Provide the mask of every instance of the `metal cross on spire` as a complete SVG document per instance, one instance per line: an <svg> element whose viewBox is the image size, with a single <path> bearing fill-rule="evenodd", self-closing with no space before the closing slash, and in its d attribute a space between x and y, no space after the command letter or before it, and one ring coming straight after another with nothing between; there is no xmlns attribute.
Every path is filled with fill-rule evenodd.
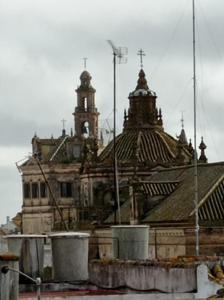
<svg viewBox="0 0 224 300"><path fill-rule="evenodd" d="M181 126L183 130L184 128L184 123L183 110L181 113L181 118L180 122L181 120Z"/></svg>
<svg viewBox="0 0 224 300"><path fill-rule="evenodd" d="M143 56L145 56L146 55L142 49L140 49L137 54L138 55L140 56L140 66L142 70L143 67Z"/></svg>
<svg viewBox="0 0 224 300"><path fill-rule="evenodd" d="M88 58L86 57L83 58L84 62L84 69L86 69L86 63Z"/></svg>
<svg viewBox="0 0 224 300"><path fill-rule="evenodd" d="M65 129L65 125L66 121L67 120L63 119L61 121L63 125L63 131Z"/></svg>

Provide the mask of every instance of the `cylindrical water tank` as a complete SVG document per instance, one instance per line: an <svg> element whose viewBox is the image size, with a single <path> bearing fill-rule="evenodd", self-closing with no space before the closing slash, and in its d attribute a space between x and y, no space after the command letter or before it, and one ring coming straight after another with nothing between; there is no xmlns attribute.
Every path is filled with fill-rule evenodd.
<svg viewBox="0 0 224 300"><path fill-rule="evenodd" d="M43 235L27 235L19 234L17 235L8 235L6 236L8 243L8 251L11 252L20 257L19 262L19 267L21 271L35 279L38 277L42 277L43 275L44 248L44 239L47 237ZM22 277L21 276L21 281L24 281Z"/></svg>
<svg viewBox="0 0 224 300"><path fill-rule="evenodd" d="M85 233L77 232L66 232L62 233L56 233L49 236L51 238L52 248L53 274L54 281L61 281L65 282L67 281L71 282L78 281L84 281L88 279L88 254L89 238L89 234Z"/></svg>
<svg viewBox="0 0 224 300"><path fill-rule="evenodd" d="M116 226L112 226L112 234L113 252L113 256L118 259L137 260L141 260L148 259L149 251L148 252L149 234L149 226L145 225L127 225L125 226L121 225Z"/></svg>
<svg viewBox="0 0 224 300"><path fill-rule="evenodd" d="M19 257L15 256L14 254L8 253L3 253L5 254L0 254L0 299L9 300L16 300L18 299L19 285L19 277L18 273L13 271L14 270L18 271L19 269L19 262L18 264ZM6 273L2 272L4 267L8 267L14 269Z"/></svg>

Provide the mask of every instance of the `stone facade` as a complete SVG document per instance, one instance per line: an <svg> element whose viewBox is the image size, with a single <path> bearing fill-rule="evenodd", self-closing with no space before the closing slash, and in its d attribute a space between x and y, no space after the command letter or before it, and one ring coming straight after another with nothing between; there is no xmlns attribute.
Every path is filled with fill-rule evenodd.
<svg viewBox="0 0 224 300"><path fill-rule="evenodd" d="M193 253L192 238L183 228L194 228L194 205L193 170L192 161L194 150L190 142L188 143L183 126L179 137L175 139L165 131L162 116L162 110L157 107L157 95L148 86L144 71L140 69L136 89L129 94L129 107L124 113L124 122L123 131L103 149L102 141L99 137L98 119L99 115L95 101L95 90L91 84L91 76L86 70L80 75L81 85L76 89L77 97L77 104L74 110L74 130L68 135L63 127L61 137L56 138L42 139L35 135L32 140L33 155L21 166L23 188L22 233L43 233L58 230L76 230L80 229L91 230L104 227L108 227L118 222L119 210L122 224L149 224L152 231L151 239L155 245L151 247L150 257L166 257ZM208 164L205 154L205 145L203 139L200 145L201 155L199 161L199 219L201 223L206 228L219 224L223 227L224 207L222 199L224 188L223 176L224 168L224 163ZM115 190L114 161L114 148L116 152L117 176L119 189L118 196ZM153 234L153 229L163 226L170 228L163 231L156 230ZM213 250L218 253L222 252L218 245ZM176 224L179 229L172 230Z"/></svg>

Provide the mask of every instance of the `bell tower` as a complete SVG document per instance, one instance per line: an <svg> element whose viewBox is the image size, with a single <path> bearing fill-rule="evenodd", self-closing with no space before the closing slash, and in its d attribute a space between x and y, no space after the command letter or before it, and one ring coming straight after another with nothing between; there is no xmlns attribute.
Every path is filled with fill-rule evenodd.
<svg viewBox="0 0 224 300"><path fill-rule="evenodd" d="M77 105L73 114L74 116L74 123L75 133L78 138L86 137L95 138L98 140L98 118L99 114L95 105L95 94L96 90L92 87L91 82L92 77L86 70L82 72L80 77L81 85L76 89L77 97Z"/></svg>

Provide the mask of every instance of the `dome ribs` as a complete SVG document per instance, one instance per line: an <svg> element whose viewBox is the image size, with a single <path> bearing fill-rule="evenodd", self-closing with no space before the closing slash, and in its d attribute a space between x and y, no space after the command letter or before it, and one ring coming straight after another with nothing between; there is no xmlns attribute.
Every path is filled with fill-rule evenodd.
<svg viewBox="0 0 224 300"><path fill-rule="evenodd" d="M167 148L164 143L161 143L161 139L153 132L151 133L148 133L143 135L140 154L141 152L141 161L146 161L146 160L154 162L160 161L163 162L167 162L172 160L172 159L169 154L169 151L167 151Z"/></svg>
<svg viewBox="0 0 224 300"><path fill-rule="evenodd" d="M133 156L134 144L135 139L135 135L131 134L126 134L128 135L123 135L121 140L117 143L117 154L118 160L125 160L129 159Z"/></svg>

